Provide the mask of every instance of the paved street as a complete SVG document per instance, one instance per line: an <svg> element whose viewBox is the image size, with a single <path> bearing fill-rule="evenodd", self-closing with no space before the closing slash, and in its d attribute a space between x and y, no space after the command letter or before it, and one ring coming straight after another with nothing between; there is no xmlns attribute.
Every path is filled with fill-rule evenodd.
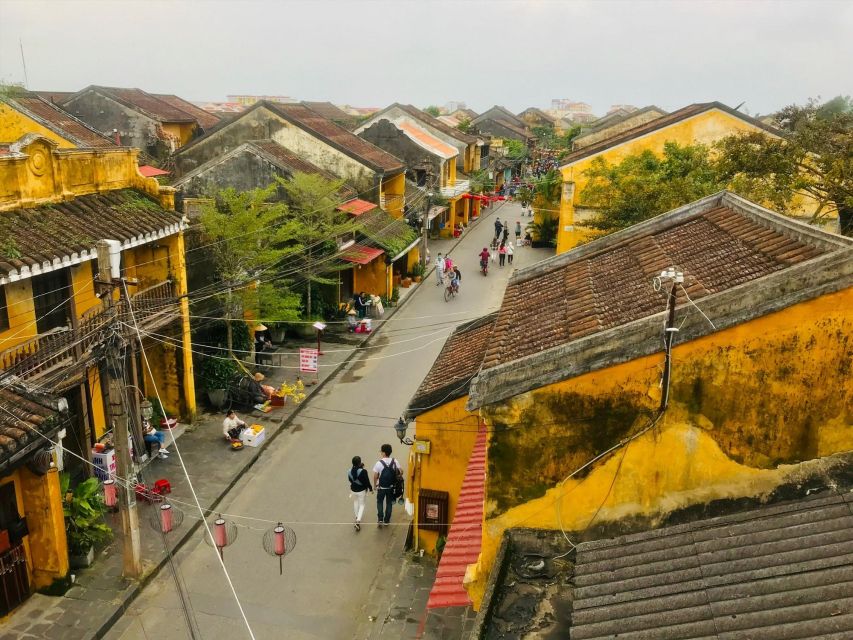
<svg viewBox="0 0 853 640"><path fill-rule="evenodd" d="M513 224L520 216L520 206L510 203L492 210L466 234L451 255L463 271L462 294L446 304L433 277L412 294L405 307L387 323L365 351L337 374L337 378L313 395L288 431L281 434L220 506L223 512L256 519L228 518L240 526L237 541L225 550L225 562L256 638L321 639L352 637L365 614L369 593L381 598L390 591L373 583L381 562L400 562L409 519L401 506L395 506L392 527L377 528L374 502L369 499L362 531L356 534L345 476L352 455L361 454L369 468L376 461L381 443L393 443L395 457L406 463L408 448L395 442L393 423L428 370L452 329L458 324L497 309L511 268L493 265L486 279L479 274L477 254L492 236L495 214ZM202 638L208 639L249 637L214 552L198 534L198 541L188 543L176 556ZM106 637L112 640L155 638L166 640L189 637L171 572L166 569L148 586ZM262 550L262 534L279 519L293 528L299 540L292 555L284 559L284 575L279 575L278 560ZM524 266L550 255L550 250L517 249L514 267ZM188 469L193 478L205 478L205 469ZM197 515L185 507L188 518Z"/></svg>

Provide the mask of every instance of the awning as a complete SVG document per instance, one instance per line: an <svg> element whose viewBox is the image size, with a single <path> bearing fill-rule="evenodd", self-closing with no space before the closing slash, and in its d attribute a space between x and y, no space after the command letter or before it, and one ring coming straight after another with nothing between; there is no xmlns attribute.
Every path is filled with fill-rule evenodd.
<svg viewBox="0 0 853 640"><path fill-rule="evenodd" d="M382 249L356 244L343 252L340 256L343 260L357 264L364 265L369 263L386 252Z"/></svg>
<svg viewBox="0 0 853 640"><path fill-rule="evenodd" d="M13 377L0 391L0 456L0 468L4 473L27 460L30 455L51 445L51 440L59 429L68 423L67 404L63 399L35 391Z"/></svg>
<svg viewBox="0 0 853 640"><path fill-rule="evenodd" d="M467 193L462 195L462 199L477 200L487 202L489 201L489 197L484 195Z"/></svg>
<svg viewBox="0 0 853 640"><path fill-rule="evenodd" d="M148 165L143 165L138 167L139 172L146 177L156 177L160 176L169 175L170 172Z"/></svg>
<svg viewBox="0 0 853 640"><path fill-rule="evenodd" d="M337 207L338 210L346 212L357 217L368 211L375 209L379 205L357 198L346 202Z"/></svg>
<svg viewBox="0 0 853 640"><path fill-rule="evenodd" d="M428 222L447 211L447 207L443 206L439 206L435 207L431 207L428 217Z"/></svg>
<svg viewBox="0 0 853 640"><path fill-rule="evenodd" d="M391 259L392 262L396 262L399 259L405 256L416 246L421 242L421 238L418 237L410 244L399 253Z"/></svg>

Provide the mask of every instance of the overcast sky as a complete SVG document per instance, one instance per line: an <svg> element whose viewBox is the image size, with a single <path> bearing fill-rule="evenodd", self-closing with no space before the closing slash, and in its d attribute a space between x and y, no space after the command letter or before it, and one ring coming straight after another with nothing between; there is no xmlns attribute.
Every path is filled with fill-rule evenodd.
<svg viewBox="0 0 853 640"><path fill-rule="evenodd" d="M24 82L19 40L23 45L30 89L72 91L90 84L141 88L150 92L173 93L194 101L221 100L233 93L267 94L379 107L397 100L423 106L461 99L478 112L497 102L515 111L531 106L548 107L553 97L589 102L600 115L613 103L654 104L671 110L692 102L716 100L760 114L811 97L853 93L853 4L850 0L797 2L743 1L676 2L510 1L361 1L113 0L0 0L0 81Z"/></svg>

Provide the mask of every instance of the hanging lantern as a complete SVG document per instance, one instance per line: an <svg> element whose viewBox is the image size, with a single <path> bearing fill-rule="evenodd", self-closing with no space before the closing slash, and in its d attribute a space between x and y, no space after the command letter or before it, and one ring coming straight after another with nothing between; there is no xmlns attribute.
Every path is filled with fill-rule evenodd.
<svg viewBox="0 0 853 640"><path fill-rule="evenodd" d="M155 511L151 513L150 524L153 530L159 533L166 534L170 533L181 526L184 518L183 512L164 501Z"/></svg>
<svg viewBox="0 0 853 640"><path fill-rule="evenodd" d="M115 509L117 505L117 491L115 481L112 477L103 482L104 498L104 505L111 510Z"/></svg>
<svg viewBox="0 0 853 640"><path fill-rule="evenodd" d="M237 527L234 522L224 520L221 515L217 515L215 519L209 524L209 529L212 536L212 544L219 550L220 557L224 557L223 554L224 547L228 546L236 540L238 533ZM210 535L206 533L204 539L209 544L211 544Z"/></svg>
<svg viewBox="0 0 853 640"><path fill-rule="evenodd" d="M292 552L296 544L296 535L292 528L284 526L280 521L277 526L265 532L263 539L263 548L268 554L279 557L280 575L283 573L283 557Z"/></svg>

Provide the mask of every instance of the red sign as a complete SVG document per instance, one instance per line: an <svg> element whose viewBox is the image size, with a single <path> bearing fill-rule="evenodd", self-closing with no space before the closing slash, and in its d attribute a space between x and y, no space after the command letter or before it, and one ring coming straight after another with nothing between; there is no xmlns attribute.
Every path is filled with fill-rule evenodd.
<svg viewBox="0 0 853 640"><path fill-rule="evenodd" d="M318 350L311 348L300 348L299 352L300 360L300 372L318 372Z"/></svg>

